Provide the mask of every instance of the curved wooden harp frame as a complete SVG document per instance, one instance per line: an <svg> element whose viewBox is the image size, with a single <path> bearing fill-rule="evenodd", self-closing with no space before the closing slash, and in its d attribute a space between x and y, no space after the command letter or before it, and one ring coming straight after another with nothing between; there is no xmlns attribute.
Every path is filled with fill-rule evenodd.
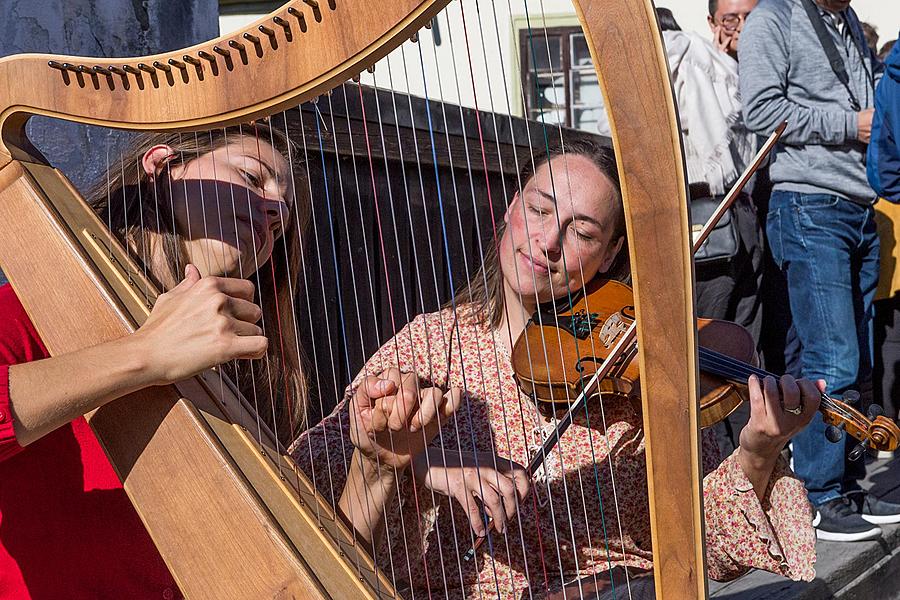
<svg viewBox="0 0 900 600"><path fill-rule="evenodd" d="M131 130L201 130L246 122L297 105L342 83L387 54L435 16L450 0L295 0L242 31L177 52L131 59L96 59L42 55L13 56L0 61L0 263L53 355L120 337L136 329L148 315L152 288L62 174L47 165L26 139L24 125L32 114ZM287 461L273 450L263 451L242 426L239 394L219 388L219 376L211 372L172 386L144 390L89 414L88 419L124 483L125 489L181 588L188 598L391 597L396 593L331 510L300 475L297 491L279 474ZM574 0L608 106L625 202L636 303L657 598L690 598L706 596L699 448L696 350L686 186L679 129L663 45L651 0ZM316 510L322 515L322 526L311 514Z"/></svg>

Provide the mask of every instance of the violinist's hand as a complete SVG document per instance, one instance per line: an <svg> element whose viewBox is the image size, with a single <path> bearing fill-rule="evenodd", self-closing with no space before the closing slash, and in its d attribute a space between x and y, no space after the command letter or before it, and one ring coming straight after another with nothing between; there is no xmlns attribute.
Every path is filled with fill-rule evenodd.
<svg viewBox="0 0 900 600"><path fill-rule="evenodd" d="M366 377L353 396L350 408L351 440L366 460L377 463L381 468L388 467L403 470L411 463L412 457L420 453L437 434L441 425L440 420L451 416L459 407L461 400L461 391L455 388L446 394L436 387L421 387L416 374L404 374L392 367L378 376Z"/></svg>
<svg viewBox="0 0 900 600"><path fill-rule="evenodd" d="M749 422L740 433L740 449L738 460L744 472L753 485L758 497L762 499L779 454L789 439L805 427L818 409L821 395L825 389L825 380L818 380L815 384L807 379L796 380L789 375L783 375L778 382L772 377L766 377L762 384L756 376L751 376L748 383L751 409ZM802 409L799 414L793 414L790 410Z"/></svg>
<svg viewBox="0 0 900 600"><path fill-rule="evenodd" d="M413 460L413 471L417 481L432 490L455 499L466 512L473 531L480 538L487 533L480 506L484 507L485 514L493 520L493 528L499 533L505 533L508 521L514 517L518 506L527 495L530 488L530 479L526 469L515 462L500 458L488 452L472 453L431 447Z"/></svg>

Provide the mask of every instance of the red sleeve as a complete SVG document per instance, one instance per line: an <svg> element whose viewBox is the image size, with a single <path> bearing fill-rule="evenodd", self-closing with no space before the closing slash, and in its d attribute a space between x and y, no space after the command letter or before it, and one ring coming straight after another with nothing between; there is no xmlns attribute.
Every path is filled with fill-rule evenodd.
<svg viewBox="0 0 900 600"><path fill-rule="evenodd" d="M0 287L0 462L16 454L22 449L16 440L10 405L9 378L8 373L10 365L45 358L49 356L35 328L9 284Z"/></svg>

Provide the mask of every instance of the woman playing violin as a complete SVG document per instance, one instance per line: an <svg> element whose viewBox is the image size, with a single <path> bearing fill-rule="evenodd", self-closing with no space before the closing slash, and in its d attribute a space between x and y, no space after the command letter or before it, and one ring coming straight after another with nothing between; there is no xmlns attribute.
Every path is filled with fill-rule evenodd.
<svg viewBox="0 0 900 600"><path fill-rule="evenodd" d="M601 597L626 584L632 597L652 591L652 557L641 415L628 402L607 400L578 415L533 479L523 468L555 427L552 419L543 416L517 386L510 358L511 347L541 303L567 297L597 276L627 277L625 220L613 152L580 139L552 149L521 176L522 189L508 206L498 243L468 287L443 311L418 316L370 359L333 413L293 443L294 457L309 474L328 465L337 506L363 539L373 544L381 566L420 595L514 598L579 595L591 590ZM780 452L788 439L808 423L818 406L824 383L784 378L749 379L751 419L740 435L740 447L723 461L712 436L703 435L704 496L709 576L729 580L753 568L765 569L793 579L813 579L814 535L803 485L790 473ZM476 538L487 534L495 531L469 561L464 557ZM422 427L423 415L439 418L441 426ZM533 361L543 360L542 349L532 349Z"/></svg>

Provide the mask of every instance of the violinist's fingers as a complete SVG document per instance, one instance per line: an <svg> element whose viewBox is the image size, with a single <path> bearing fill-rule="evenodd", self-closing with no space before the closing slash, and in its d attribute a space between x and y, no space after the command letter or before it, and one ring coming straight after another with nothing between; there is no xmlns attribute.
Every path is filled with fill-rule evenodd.
<svg viewBox="0 0 900 600"><path fill-rule="evenodd" d="M385 403L387 402L391 402L391 398L376 398L370 412L369 425L370 432L375 433L380 433L387 427L389 410L386 410Z"/></svg>
<svg viewBox="0 0 900 600"><path fill-rule="evenodd" d="M795 416L792 411L801 407L801 391L794 377L788 374L784 374L780 379L781 397L781 403L785 413Z"/></svg>
<svg viewBox="0 0 900 600"><path fill-rule="evenodd" d="M748 380L748 389L751 408L751 421L764 421L766 417L766 409L762 386L759 379L756 375L751 375Z"/></svg>
<svg viewBox="0 0 900 600"><path fill-rule="evenodd" d="M371 406L375 399L396 393L397 387L397 383L389 379L375 376L368 376L363 379L355 394L358 403L362 406Z"/></svg>
<svg viewBox="0 0 900 600"><path fill-rule="evenodd" d="M514 518L518 508L519 497L516 485L512 477L506 474L497 472L495 480L496 487L500 493L502 498L503 507L505 511L506 521L509 522Z"/></svg>
<svg viewBox="0 0 900 600"><path fill-rule="evenodd" d="M797 381L800 390L803 407L803 411L801 415L802 422L805 424L809 422L819 407L821 398L822 388L818 384L819 382L824 383L823 379L815 383L807 379L801 379Z"/></svg>
<svg viewBox="0 0 900 600"><path fill-rule="evenodd" d="M451 387L448 393L444 395L441 413L443 417L450 417L458 410L462 403L463 397L463 389L456 387Z"/></svg>
<svg viewBox="0 0 900 600"><path fill-rule="evenodd" d="M818 389L822 394L826 393L827 387L827 383L825 379L819 379L817 380L816 381L816 385Z"/></svg>
<svg viewBox="0 0 900 600"><path fill-rule="evenodd" d="M467 490L463 490L460 492L454 493L453 496L465 511L469 520L470 526L477 537L484 537L486 532L485 527L484 517L478 502L473 493Z"/></svg>
<svg viewBox="0 0 900 600"><path fill-rule="evenodd" d="M386 369L380 374L379 378L382 379L392 381L396 386L396 388L400 388L403 381L404 376L400 370L394 367Z"/></svg>
<svg viewBox="0 0 900 600"><path fill-rule="evenodd" d="M476 496L480 497L486 513L490 516L493 521L493 526L496 531L501 534L505 532L507 519L501 495L490 485L488 485L486 481L482 480L473 491Z"/></svg>
<svg viewBox="0 0 900 600"><path fill-rule="evenodd" d="M530 491L531 479L526 469L519 465L515 465L510 474L516 487L517 492L519 495L519 501L524 500Z"/></svg>
<svg viewBox="0 0 900 600"><path fill-rule="evenodd" d="M439 388L423 388L419 393L420 398L418 411L414 414L410 420L410 431L414 432L430 426L436 419L441 405L444 401L443 394Z"/></svg>
<svg viewBox="0 0 900 600"><path fill-rule="evenodd" d="M513 483L520 500L523 500L527 495L530 489L531 481L528 472L522 465L510 460L497 457L497 466Z"/></svg>
<svg viewBox="0 0 900 600"><path fill-rule="evenodd" d="M411 416L415 413L419 406L417 386L418 382L417 378L414 374L404 376L401 388L395 396L388 423L391 430L397 432L407 429Z"/></svg>
<svg viewBox="0 0 900 600"><path fill-rule="evenodd" d="M768 376L763 379L762 385L766 418L768 422L777 421L783 410L781 406L779 389L778 384L774 377Z"/></svg>

